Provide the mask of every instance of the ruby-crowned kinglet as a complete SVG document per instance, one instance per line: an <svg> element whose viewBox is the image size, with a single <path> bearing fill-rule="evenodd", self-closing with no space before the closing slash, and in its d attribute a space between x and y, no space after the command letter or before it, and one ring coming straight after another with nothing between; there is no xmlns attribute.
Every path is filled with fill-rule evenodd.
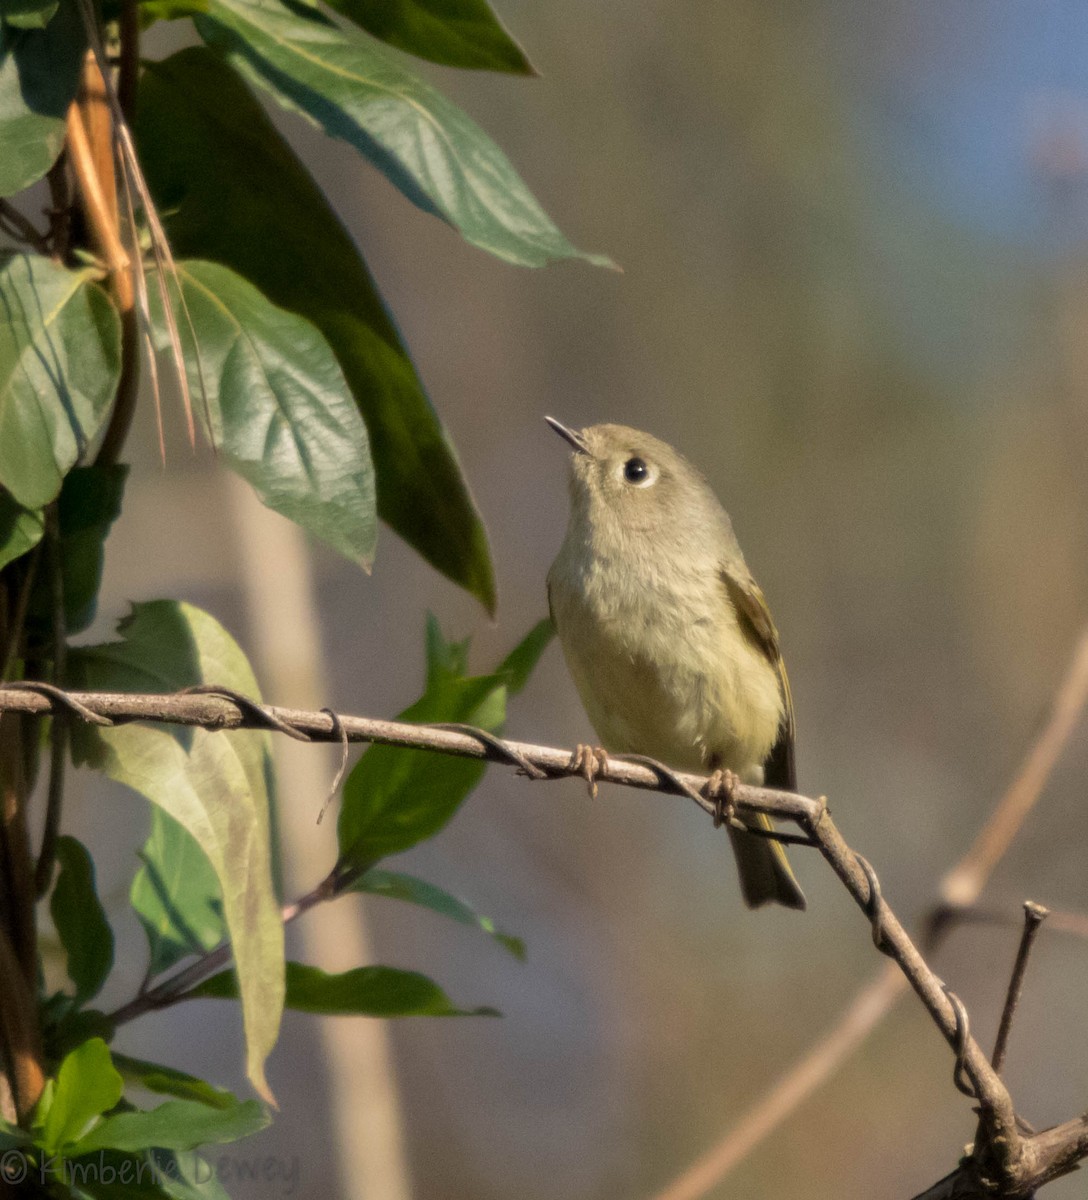
<svg viewBox="0 0 1088 1200"><path fill-rule="evenodd" d="M606 751L649 755L678 770L729 770L747 782L795 791L793 708L777 635L765 598L746 566L729 518L701 474L674 449L650 435L620 425L600 424L575 432L549 416L547 423L571 445L570 518L565 540L548 574L549 606L570 672L591 722ZM806 903L780 844L729 826L745 902L752 908L771 901L802 910ZM749 822L770 830L765 815Z"/></svg>

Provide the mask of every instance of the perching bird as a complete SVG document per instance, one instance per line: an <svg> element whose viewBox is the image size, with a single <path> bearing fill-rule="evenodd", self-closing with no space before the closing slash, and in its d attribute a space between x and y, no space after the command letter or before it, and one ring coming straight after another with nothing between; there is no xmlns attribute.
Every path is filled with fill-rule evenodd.
<svg viewBox="0 0 1088 1200"><path fill-rule="evenodd" d="M625 426L602 423L577 432L548 417L546 422L571 445L570 517L565 539L548 575L549 606L570 672L591 722L606 751L647 755L677 770L733 771L743 782L795 791L793 707L777 634L766 601L748 569L727 514L698 470L665 442ZM751 908L771 901L802 910L806 902L780 844L729 826L744 898ZM770 819L762 815L747 821L770 831Z"/></svg>

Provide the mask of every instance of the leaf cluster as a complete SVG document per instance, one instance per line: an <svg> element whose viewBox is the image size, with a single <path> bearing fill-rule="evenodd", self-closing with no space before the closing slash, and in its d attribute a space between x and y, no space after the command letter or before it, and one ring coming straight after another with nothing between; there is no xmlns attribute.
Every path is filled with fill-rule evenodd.
<svg viewBox="0 0 1088 1200"><path fill-rule="evenodd" d="M495 611L494 570L483 524L453 447L358 245L264 107L267 102L301 116L377 168L411 203L503 261L529 267L568 257L607 263L575 249L541 208L497 144L414 68L408 55L459 68L536 73L484 0L115 0L0 0L0 679L45 680L90 690L156 692L217 685L260 700L258 683L242 649L213 615L173 599L135 605L110 642L72 644L95 618L106 539L125 502L124 447L143 345L158 405L156 351L173 359L192 426L264 503L369 572L374 561L379 518L441 573ZM480 930L520 960L524 944L438 885L386 867L384 860L442 831L480 779L485 764L377 746L363 754L343 785L336 861L316 889L290 906L278 895L274 773L268 733L122 725L98 729L57 718L43 730L27 719L0 741L0 779L9 781L25 822L42 748L50 748L44 836L37 857L0 845L7 908L0 912L0 951L22 961L24 978L0 979L0 1022L39 982L33 942L34 879L65 953L68 986L38 998L29 1076L1 1054L0 1087L0 1150L15 1150L44 1191L85 1196L221 1196L200 1169L198 1147L243 1137L267 1123L268 1109L170 1066L129 1058L110 1047L124 1022L182 1000L213 997L237 1003L244 1031L247 1074L259 1096L271 1103L265 1069L285 1006L316 1014L387 1016L494 1015L488 1005L460 1006L423 973L368 962L336 975L284 957L284 924L300 911L354 892L388 897ZM114 966L113 924L96 892L93 854L61 827L65 762L103 774L148 800L152 819L127 898L147 937L147 973L136 995L112 1013L95 1007ZM426 628L427 686L403 718L502 728L508 696L523 687L552 633L543 621L490 673L470 675L467 642L448 642L433 617ZM188 22L199 43L158 62L139 59L139 31L158 21ZM44 180L54 203L44 230L19 207L23 192ZM120 65L115 76L103 54L109 43Z"/></svg>

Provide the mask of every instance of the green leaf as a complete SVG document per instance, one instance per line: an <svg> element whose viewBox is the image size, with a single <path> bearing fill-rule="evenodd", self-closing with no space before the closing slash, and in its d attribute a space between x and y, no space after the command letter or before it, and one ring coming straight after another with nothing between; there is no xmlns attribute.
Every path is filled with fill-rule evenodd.
<svg viewBox="0 0 1088 1200"><path fill-rule="evenodd" d="M250 482L265 505L291 519L347 557L369 568L377 541L374 479L365 427L336 360L323 336L309 321L270 304L255 287L234 272L215 263L188 261L177 263L183 298L192 326L183 321L180 333L195 404L202 411L200 386L203 381L212 440L232 468ZM170 344L162 321L156 323L160 347Z"/></svg>
<svg viewBox="0 0 1088 1200"><path fill-rule="evenodd" d="M91 1038L66 1056L58 1071L51 1101L45 1114L40 1141L43 1148L50 1154L77 1141L98 1116L117 1104L122 1095L123 1080L112 1064L110 1051L101 1038Z"/></svg>
<svg viewBox="0 0 1088 1200"><path fill-rule="evenodd" d="M66 628L69 634L82 631L94 620L104 559L104 544L113 523L119 515L128 467L123 465L74 468L65 476L58 503L61 572ZM48 570L42 569L37 572L28 610L29 620L48 636L52 629L52 585Z"/></svg>
<svg viewBox="0 0 1088 1200"><path fill-rule="evenodd" d="M153 1109L121 1113L104 1119L71 1148L70 1155L75 1156L102 1149L113 1149L130 1152L151 1148L186 1151L211 1143L229 1143L251 1135L270 1124L270 1117L258 1102L250 1100L222 1110L191 1100L170 1100Z"/></svg>
<svg viewBox="0 0 1088 1200"><path fill-rule="evenodd" d="M494 580L485 531L449 441L359 251L316 184L235 72L204 47L193 47L144 68L136 123L141 159L176 255L220 262L249 280L273 303L310 320L321 330L337 358L367 426L376 475L378 515L438 570L479 598L490 612L495 607Z"/></svg>
<svg viewBox="0 0 1088 1200"><path fill-rule="evenodd" d="M116 1053L112 1054L114 1064L128 1084L135 1084L149 1091L199 1103L220 1110L227 1110L238 1104L237 1098L230 1092L216 1087L206 1081L171 1067Z"/></svg>
<svg viewBox="0 0 1088 1200"><path fill-rule="evenodd" d="M426 751L373 745L363 754L345 782L338 828L341 871L346 874L365 870L385 856L405 850L442 829L481 778L487 765L481 761L441 756ZM505 714L505 688L499 675L465 679L441 678L429 685L423 697L399 715L398 720L421 723L442 722L470 723L494 730L500 726Z"/></svg>
<svg viewBox="0 0 1088 1200"><path fill-rule="evenodd" d="M369 0L332 0L332 6L378 38L400 49L441 64L462 68L491 70L531 75L536 73L522 49L506 30L485 0L388 0L377 4Z"/></svg>
<svg viewBox="0 0 1088 1200"><path fill-rule="evenodd" d="M62 836L57 841L56 855L60 868L50 899L50 912L67 957L67 972L75 987L75 1004L80 1007L98 994L112 967L114 950L113 933L96 892L94 863L85 847L74 837Z"/></svg>
<svg viewBox="0 0 1088 1200"><path fill-rule="evenodd" d="M5 24L18 29L44 29L56 13L59 6L59 0L4 0L0 7L0 16Z"/></svg>
<svg viewBox="0 0 1088 1200"><path fill-rule="evenodd" d="M345 782L338 828L341 879L344 884L389 854L400 852L437 833L448 822L485 771L485 762L436 755L427 751L372 745L361 757ZM434 618L429 614L426 631L427 670L425 695L398 716L399 720L420 723L469 723L495 733L504 722L509 688L520 690L550 638L545 621L535 626L492 675L464 679L469 644L447 642Z"/></svg>
<svg viewBox="0 0 1088 1200"><path fill-rule="evenodd" d="M6 0L0 30L0 196L11 196L39 180L55 163L65 140L65 114L76 92L86 40L76 3L66 3L50 21L46 15L52 0L20 0L10 8L17 20L11 21ZM48 22L45 28L17 28L17 22Z"/></svg>
<svg viewBox="0 0 1088 1200"><path fill-rule="evenodd" d="M36 255L0 256L0 482L24 508L39 508L59 494L64 475L84 452L108 414L120 373L120 322L107 294L92 281L90 271L70 271Z"/></svg>
<svg viewBox="0 0 1088 1200"><path fill-rule="evenodd" d="M27 509L20 505L5 491L0 488L0 569L29 551L41 540L44 530L44 519L40 509Z"/></svg>
<svg viewBox="0 0 1088 1200"><path fill-rule="evenodd" d="M206 13L209 9L209 0L140 0L138 12L142 29L146 29L157 21L167 21L183 19Z"/></svg>
<svg viewBox="0 0 1088 1200"><path fill-rule="evenodd" d="M525 946L522 940L498 930L491 918L478 915L469 905L433 884L410 875L372 868L354 881L348 890L370 893L404 901L430 909L462 924L478 928L492 937L520 961L525 960Z"/></svg>
<svg viewBox="0 0 1088 1200"><path fill-rule="evenodd" d="M496 1010L485 1006L467 1010L456 1008L442 990L428 978L418 973L381 966L365 966L337 974L329 974L315 967L288 961L286 1006L294 1010L323 1015L357 1015L378 1017L499 1015ZM232 998L237 994L234 972L226 971L210 977L190 993L193 997Z"/></svg>
<svg viewBox="0 0 1088 1200"><path fill-rule="evenodd" d="M227 936L218 881L208 857L184 827L158 807L153 807L150 834L140 854L143 864L134 879L130 893L130 902L145 931L149 946L149 975L160 974L188 955L211 950Z"/></svg>
<svg viewBox="0 0 1088 1200"><path fill-rule="evenodd" d="M428 687L436 684L443 678L458 678L467 675L468 667L468 657L471 645L471 637L457 642L450 642L445 639L438 621L432 612L428 612L426 617L425 632L425 642L427 671L426 682Z"/></svg>
<svg viewBox="0 0 1088 1200"><path fill-rule="evenodd" d="M73 726L73 755L144 795L185 827L203 849L218 879L235 960L241 980L249 1078L262 1096L270 1096L262 1067L279 1031L283 984L283 930L273 886L269 827L271 764L268 734L249 731L220 732L176 727L96 729ZM122 641L71 650L69 662L72 684L90 689L165 692L200 683L220 683L259 699L253 673L237 644L211 616L191 606L168 600L137 605L119 627Z"/></svg>
<svg viewBox="0 0 1088 1200"><path fill-rule="evenodd" d="M412 202L450 222L470 242L515 265L540 266L552 260L579 257L600 265L610 265L605 258L583 254L571 245L537 203L502 151L454 104L363 35L306 19L285 5L253 0L212 0L209 15L195 19L202 37L223 51L246 76L268 89L281 104L301 113L332 136L346 140L369 158Z"/></svg>
<svg viewBox="0 0 1088 1200"><path fill-rule="evenodd" d="M54 1183L49 1195L72 1197L76 1200L229 1200L217 1181L215 1168L190 1152L177 1152L155 1149L132 1153L100 1148L85 1156L49 1160L42 1164L42 1174Z"/></svg>
<svg viewBox="0 0 1088 1200"><path fill-rule="evenodd" d="M545 618L535 625L503 661L497 669L496 673L505 677L508 694L514 696L523 690L544 651L553 639L555 630L550 618Z"/></svg>
<svg viewBox="0 0 1088 1200"><path fill-rule="evenodd" d="M0 1117L0 1153L23 1146L32 1140L29 1132L11 1124Z"/></svg>

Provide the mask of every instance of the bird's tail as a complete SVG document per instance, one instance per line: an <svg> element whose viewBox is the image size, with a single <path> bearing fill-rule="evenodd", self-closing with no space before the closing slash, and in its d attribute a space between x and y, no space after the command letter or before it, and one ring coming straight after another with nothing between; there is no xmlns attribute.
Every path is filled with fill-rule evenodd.
<svg viewBox="0 0 1088 1200"><path fill-rule="evenodd" d="M749 908L755 908L771 901L800 911L806 908L805 897L790 867L784 848L780 843L737 829L730 825L728 829L737 862L743 897ZM774 827L769 817L763 813L748 820L764 829L770 830Z"/></svg>

